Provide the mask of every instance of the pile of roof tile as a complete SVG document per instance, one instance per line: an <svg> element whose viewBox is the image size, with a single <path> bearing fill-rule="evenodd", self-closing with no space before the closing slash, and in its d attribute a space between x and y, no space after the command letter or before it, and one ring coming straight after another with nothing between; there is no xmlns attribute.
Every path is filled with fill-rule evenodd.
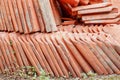
<svg viewBox="0 0 120 80"><path fill-rule="evenodd" d="M62 26L58 26L58 31L65 31L75 33L96 33L103 32L109 34L115 38L119 38L118 34L120 33L120 25L118 24L119 25L116 24L112 25L114 24L100 25L89 25L80 24L76 25L68 25Z"/></svg>
<svg viewBox="0 0 120 80"><path fill-rule="evenodd" d="M119 5L115 6L116 1L115 3L114 0L110 1L98 0L61 0L58 2L60 2L63 9L68 13L69 13L70 16L76 19L81 19L78 21L84 22L84 24L110 24L108 23L112 24L117 23L115 24L120 23L120 17L119 19L120 14L118 8L119 7L120 7Z"/></svg>
<svg viewBox="0 0 120 80"><path fill-rule="evenodd" d="M112 74L117 73L115 74L120 74L120 48L119 50L120 44L109 35L104 33L72 33L64 32L60 31L60 32L48 34L38 33L33 34L29 35L21 35L17 33L11 33L1 32L0 35L0 69L3 73L6 69L10 72L15 71L17 67L18 68L25 66L34 66L39 76L41 71L39 70L44 69L46 73L50 74L51 76L62 77L70 77L70 73L73 77L83 77L83 74L89 76L93 74L91 73L96 73L100 75Z"/></svg>
<svg viewBox="0 0 120 80"><path fill-rule="evenodd" d="M58 26L58 31L65 31L75 33L94 33L103 32L107 32L104 30L109 30L109 28L114 27L116 26L108 25L84 25L80 24L82 25L78 24L80 25L70 25L62 26ZM117 29L119 29L118 27Z"/></svg>
<svg viewBox="0 0 120 80"><path fill-rule="evenodd" d="M11 32L11 31L23 33L31 33L39 31L44 32L50 32L57 31L57 29L56 25L60 24L61 22L59 13L57 8L58 8L56 4L56 1L54 0L0 0L0 30L3 31L7 31Z"/></svg>
<svg viewBox="0 0 120 80"><path fill-rule="evenodd" d="M102 75L116 74L120 74L120 36L117 35L120 33L120 28L118 28L120 25L108 25L108 23L119 23L120 12L119 8L120 4L116 4L117 0L0 0L0 57L0 70L3 74L6 70L9 72L13 72L20 68L24 67L31 66L35 67L36 72L39 76L42 69L51 76L60 77L64 77L69 78L70 76L74 77L78 77L80 78L86 76L90 76L95 73L95 74ZM62 10L63 8L63 15L67 10L67 14L65 14L65 17L60 16ZM83 24L78 24L78 20L84 22ZM66 17L68 13L72 18ZM41 32L52 32L54 33L39 33ZM101 25L92 25L98 23ZM61 20L65 21L62 24ZM85 25L90 23L91 25ZM23 32L25 34L19 34ZM53 32L57 30L58 32Z"/></svg>

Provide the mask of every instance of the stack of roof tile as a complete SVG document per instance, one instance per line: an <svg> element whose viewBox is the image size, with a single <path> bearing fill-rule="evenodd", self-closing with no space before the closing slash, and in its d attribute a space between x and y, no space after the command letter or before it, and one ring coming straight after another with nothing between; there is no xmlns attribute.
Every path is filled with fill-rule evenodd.
<svg viewBox="0 0 120 80"><path fill-rule="evenodd" d="M0 0L0 29L2 31L7 31L11 32L11 31L23 33L31 33L39 31L44 32L50 32L57 31L57 29L56 25L60 24L61 23L60 16L60 15L57 8L56 1L54 0L43 0L45 1L41 0Z"/></svg>
<svg viewBox="0 0 120 80"><path fill-rule="evenodd" d="M119 33L119 29L120 25L109 25L111 24L103 25L86 25L82 24L84 25L80 24L76 25L72 24L73 25L67 25L63 26L62 24L62 26L58 26L58 31L65 31L75 33L93 33L104 32L112 35L113 34L109 32L113 32L114 33L117 29ZM113 30L115 31L112 31Z"/></svg>
<svg viewBox="0 0 120 80"><path fill-rule="evenodd" d="M0 70L3 74L6 70L9 72L13 72L20 68L30 66L34 66L37 73L39 76L42 68L46 73L56 77L64 77L69 78L72 74L72 77L78 77L80 78L85 76L90 76L94 73L101 75L116 74L120 74L120 40L117 34L120 33L120 30L116 31L120 25L109 25L106 23L119 23L119 4L115 5L116 2L113 0L56 0L4 0L0 0L0 30L5 32L0 32ZM67 10L67 11L73 18L61 18L58 8L59 2L63 9ZM92 24L100 23L104 23L108 25L92 25L78 24L76 18L80 18L84 23L94 23ZM38 33L40 32L52 32L54 33ZM61 25L61 19L65 20ZM59 32L54 32L52 31L57 31ZM24 33L26 34L19 34ZM32 33L34 34L27 34Z"/></svg>
<svg viewBox="0 0 120 80"><path fill-rule="evenodd" d="M44 69L46 73L50 74L51 76L62 77L70 77L70 73L73 77L83 77L83 73L87 75L88 76L92 74L90 73L96 73L100 75L112 74L117 73L115 74L120 74L120 50L119 48L120 44L109 35L104 33L72 33L64 32L60 31L60 32L48 34L38 33L33 34L29 35L21 35L17 33L9 33L1 32L0 35L0 69L3 73L6 69L10 72L15 71L17 67L18 68L25 66L33 66L35 67L38 74L40 75L40 69Z"/></svg>
<svg viewBox="0 0 120 80"><path fill-rule="evenodd" d="M68 12L70 16L76 19L76 18L79 19L80 17L80 21L85 23L86 24L110 24L108 23L112 24L116 23L116 24L120 22L120 17L119 19L120 14L118 9L119 5L115 6L115 2L110 1L96 0L60 0L61 5L67 12L67 14ZM84 2L81 2L82 1Z"/></svg>

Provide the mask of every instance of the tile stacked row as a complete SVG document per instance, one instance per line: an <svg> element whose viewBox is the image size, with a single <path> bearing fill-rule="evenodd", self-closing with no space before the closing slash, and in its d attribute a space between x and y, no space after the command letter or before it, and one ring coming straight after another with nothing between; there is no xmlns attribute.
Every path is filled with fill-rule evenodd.
<svg viewBox="0 0 120 80"><path fill-rule="evenodd" d="M82 5L94 4L101 3L107 1L111 1L109 0L60 0L61 2L70 4L72 7L76 7Z"/></svg>
<svg viewBox="0 0 120 80"><path fill-rule="evenodd" d="M111 34L110 31L114 30L113 34L114 32L115 34L115 29L117 32L117 29L119 33L119 29L120 25L108 25L110 24L104 25L83 25L85 24L81 25L83 24L79 25L81 24L77 25L72 24L70 25L66 25L62 26L64 25L58 26L58 31L63 31L75 33L95 33L104 32L110 34Z"/></svg>
<svg viewBox="0 0 120 80"><path fill-rule="evenodd" d="M58 8L56 4L56 1L54 0L0 0L0 30L3 31L7 31L11 32L11 31L23 33L31 33L39 31L44 32L50 32L57 31L57 27L55 26L61 23L60 18L60 16L57 8Z"/></svg>
<svg viewBox="0 0 120 80"><path fill-rule="evenodd" d="M119 15L120 17L119 8L120 7L118 4L116 7L115 2L112 2L113 0L111 2L109 1L105 1L105 2L102 0L93 0L94 1L89 3L91 4L88 4L91 0L60 0L61 5L64 11L65 9L68 14L69 12L69 15L74 19L72 20L80 19L79 22L83 22L85 24L113 24L117 23L116 24L120 23L120 19ZM81 2L79 1L83 1L85 3L86 1L86 5L84 5L78 4ZM74 5L73 7L72 1L73 1ZM75 6L75 2L77 3ZM70 1L72 2L70 3L69 1ZM120 3L119 0L118 3ZM78 1L78 3L76 2Z"/></svg>
<svg viewBox="0 0 120 80"><path fill-rule="evenodd" d="M27 66L34 66L39 76L41 71L39 70L44 69L46 73L50 74L52 76L60 77L64 77L69 78L72 74L72 77L83 77L83 74L88 76L92 74L92 73L96 73L100 75L115 74L120 74L120 48L120 44L109 35L102 33L96 34L98 33L72 33L64 32L60 31L60 32L48 34L38 33L33 34L29 35L21 35L17 33L10 33L0 32L0 69L3 73L6 69L11 72L17 70L15 69L20 67Z"/></svg>
<svg viewBox="0 0 120 80"><path fill-rule="evenodd" d="M120 25L118 24L114 24L100 25L88 25L80 24L82 25L78 24L80 25L74 25L73 23L70 25L66 25L62 26L64 25L58 26L58 31L63 31L73 33L101 33L101 32L109 34L116 40L119 42L120 36L118 35L120 32Z"/></svg>

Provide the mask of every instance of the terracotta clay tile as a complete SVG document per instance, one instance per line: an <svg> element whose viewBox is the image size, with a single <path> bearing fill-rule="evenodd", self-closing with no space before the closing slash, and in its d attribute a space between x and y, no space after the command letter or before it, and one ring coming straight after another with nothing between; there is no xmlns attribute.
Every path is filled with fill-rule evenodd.
<svg viewBox="0 0 120 80"><path fill-rule="evenodd" d="M120 1L118 0L110 0L110 1L113 5L114 6L118 8L118 11L120 11L120 7L119 9L120 5L120 3L119 5Z"/></svg>
<svg viewBox="0 0 120 80"><path fill-rule="evenodd" d="M58 6L58 2L54 0L50 0L50 2L52 10L56 24L56 25L60 25L61 23L61 15L59 9L60 6ZM79 1L80 0L78 0L78 1Z"/></svg>
<svg viewBox="0 0 120 80"><path fill-rule="evenodd" d="M4 0L4 6L6 9L6 11L8 19L9 25L11 27L8 27L8 31L13 31L14 30L12 20L12 18L10 14L10 10L7 3L7 0Z"/></svg>
<svg viewBox="0 0 120 80"><path fill-rule="evenodd" d="M47 52L47 54L50 54L48 55L50 60L50 64L54 73L55 73L55 76L59 77L58 71L57 70L55 62L56 64L56 60L52 52L51 51L51 50L48 44L44 39L43 37L45 37L41 35L42 36L41 39L42 43L43 42Z"/></svg>
<svg viewBox="0 0 120 80"><path fill-rule="evenodd" d="M61 0L61 2L70 4L70 5L74 7L78 6L78 5L81 0Z"/></svg>
<svg viewBox="0 0 120 80"><path fill-rule="evenodd" d="M83 33L86 33L87 32L85 28L85 26L83 26L82 29Z"/></svg>
<svg viewBox="0 0 120 80"><path fill-rule="evenodd" d="M77 34L78 32L79 34L79 30L78 27L79 29L78 25L75 26L71 29L75 28ZM70 30L70 32L71 32L71 31Z"/></svg>
<svg viewBox="0 0 120 80"><path fill-rule="evenodd" d="M56 42L55 37L53 35L52 36L50 36L51 42L52 41L57 51L59 54L58 55L59 55L59 57L61 58L61 67L62 67L61 69L62 69L64 76L69 77L68 70L70 70L70 72L72 72L72 69L70 68L69 63L66 61L67 59L66 59L66 56L64 55L64 52L61 49L57 42ZM63 62L65 62L63 63ZM66 67L68 67L66 68ZM67 69L68 68L68 69Z"/></svg>
<svg viewBox="0 0 120 80"><path fill-rule="evenodd" d="M93 67L93 69L99 74L103 74L103 72L101 71L100 67L97 65L97 62L96 62L94 64L92 63L93 58L89 58L89 60L88 60L87 56L89 56L89 57L94 57L91 55L90 54L85 54L85 53L89 53L90 52L92 54L91 51L87 48L87 46L85 45L86 44L80 41L79 43L79 47L77 46L77 43L75 44L78 49L85 58L85 59L87 59L87 62L89 62L89 64L91 64L92 67ZM86 51L85 50L83 50L85 48L85 49L87 49L89 52ZM82 47L80 47L82 45ZM84 48L82 48L84 46ZM96 66L94 66L95 64ZM83 52L84 51L84 52Z"/></svg>
<svg viewBox="0 0 120 80"><path fill-rule="evenodd" d="M88 48L89 53L92 53L91 54L91 55L94 59L95 60L97 65L100 67L101 71L106 73L106 71L103 66L97 58L93 53L92 51L93 49L92 50L90 46L86 44ZM87 37L86 38L87 40ZM90 52L90 51L91 51L92 52Z"/></svg>
<svg viewBox="0 0 120 80"><path fill-rule="evenodd" d="M89 21L85 21L86 24L93 24L91 23L96 24L115 24L115 23L119 24L120 20L119 16L118 18L111 19L103 20L95 20Z"/></svg>
<svg viewBox="0 0 120 80"><path fill-rule="evenodd" d="M61 62L61 60L55 47L50 39L50 35L46 36L48 35L45 36L47 42L48 42L49 45L56 59L58 67L57 68L60 76L64 76L64 75L61 69L62 69L61 65L62 67ZM58 63L59 63L59 64L58 65Z"/></svg>
<svg viewBox="0 0 120 80"><path fill-rule="evenodd" d="M116 66L117 67L120 69L119 66L119 64L120 66L119 61L112 52L109 48L107 49L104 48L105 53L108 55L108 56ZM107 51L105 51L105 50L106 50ZM108 53L110 54L107 54Z"/></svg>
<svg viewBox="0 0 120 80"><path fill-rule="evenodd" d="M71 32L75 25L69 25L67 26L66 26L65 30Z"/></svg>
<svg viewBox="0 0 120 80"><path fill-rule="evenodd" d="M35 12L34 6L33 5L33 1L31 0L27 1L29 0L26 0L28 8L29 13L31 14L30 17L33 28L33 31L39 31L40 29L38 22L36 13Z"/></svg>
<svg viewBox="0 0 120 80"><path fill-rule="evenodd" d="M92 30L93 26L92 24L89 28L88 26L88 29L89 33L93 33L93 28Z"/></svg>
<svg viewBox="0 0 120 80"><path fill-rule="evenodd" d="M4 73L5 68L4 67L4 61L3 63L4 60L2 58L3 54L2 56L2 52L0 48L0 68L2 73Z"/></svg>
<svg viewBox="0 0 120 80"><path fill-rule="evenodd" d="M77 20L73 20L69 21L64 21L61 25L65 26L66 25L74 25L76 21Z"/></svg>
<svg viewBox="0 0 120 80"><path fill-rule="evenodd" d="M104 74L109 74L107 73L113 74L109 71L112 70L110 68L107 64L99 53L97 49L96 49L98 46L96 44L92 46L91 44L91 46L94 48L95 52L94 53L97 57L104 67L105 69L104 70ZM106 72L106 70L107 70L107 71Z"/></svg>
<svg viewBox="0 0 120 80"><path fill-rule="evenodd" d="M1 29L0 27L1 31L3 31L3 24L1 19L1 15L0 17L0 25Z"/></svg>
<svg viewBox="0 0 120 80"><path fill-rule="evenodd" d="M36 48L35 47L34 43L32 43L32 40L31 42L28 36L27 35L27 40L31 43L33 50L37 58L40 63L41 67L43 67L43 68L47 73L47 70L45 66L44 62L41 57Z"/></svg>
<svg viewBox="0 0 120 80"><path fill-rule="evenodd" d="M19 67L19 64L17 60L15 55L11 46L7 46L9 47L10 55L12 56L10 56L12 60L12 66L13 64L16 69L21 67ZM16 71L15 69L14 71Z"/></svg>
<svg viewBox="0 0 120 80"><path fill-rule="evenodd" d="M76 33L77 31L74 27L72 30L72 33Z"/></svg>
<svg viewBox="0 0 120 80"><path fill-rule="evenodd" d="M25 39L27 38L23 35L24 36L20 36L20 38L26 45L29 52L34 60L36 64L39 69L40 70L41 70L41 66L37 58L32 49L32 45L31 47L32 44Z"/></svg>
<svg viewBox="0 0 120 80"><path fill-rule="evenodd" d="M15 42L13 40L12 43L14 44L12 45L15 52L15 57L16 57L16 60L15 63L17 65L17 62L20 67L23 67L24 65L23 65L23 61L22 61L21 55L19 53L17 48L17 46L15 42L16 42L16 39ZM16 61L18 61L16 62ZM13 50L12 50L13 51ZM12 53L13 53L13 52Z"/></svg>
<svg viewBox="0 0 120 80"><path fill-rule="evenodd" d="M92 29L93 33L98 33L99 32L98 29L99 26L97 25L93 26Z"/></svg>
<svg viewBox="0 0 120 80"><path fill-rule="evenodd" d="M54 32L54 31L57 31L56 23L55 22L54 16L52 11L52 9L49 1L46 0L43 1L43 0L38 0L38 2L40 7L41 13L45 24L46 32ZM47 5L46 4L47 4ZM46 6L45 6L46 5ZM47 11L47 12L46 12Z"/></svg>
<svg viewBox="0 0 120 80"><path fill-rule="evenodd" d="M60 13L58 7L56 7L56 5L59 6L59 3L55 1L51 0L52 1L45 1L45 2L38 0L29 0L31 1L25 0L27 1L23 0L12 0L14 1L10 0L9 1L7 0L2 0L0 1L2 5L0 5L2 7L0 8L1 14L1 24L3 25L0 30L9 31L9 32L13 31L27 34L28 33L36 32L39 31L43 32L47 31L48 32L57 31L57 25L60 25L61 23ZM46 6L42 5L41 2L47 4L45 3L49 4ZM45 9L42 8L48 9L47 12L43 10ZM50 19L47 19L48 18Z"/></svg>
<svg viewBox="0 0 120 80"><path fill-rule="evenodd" d="M113 47L110 40L106 41L108 40L104 41L106 46L107 46L116 57L120 62L119 53L116 52L114 48L114 45ZM102 35L101 39L103 36L107 37L107 35L102 34ZM102 42L104 40L100 39L100 36L99 38ZM117 43L116 42L115 39L113 42ZM108 43L108 41L109 41L109 42ZM119 47L119 44L118 45Z"/></svg>
<svg viewBox="0 0 120 80"><path fill-rule="evenodd" d="M109 49L112 49L110 50L113 54L119 60L119 52L118 51L119 49L118 49L119 45L114 45L115 44L109 43L109 46L107 45L109 47ZM109 46L110 46L110 47Z"/></svg>
<svg viewBox="0 0 120 80"><path fill-rule="evenodd" d="M70 63L74 63L72 65L74 70L75 69L75 72L76 72L77 76L82 77L82 75L81 75L83 71L82 72L81 65L79 66L79 64L78 65L74 57L73 57L74 56L74 53L76 53L78 51L76 49L74 46L67 38L65 38L65 36L64 36L64 40L67 47L68 47L68 50L70 50L69 54L70 54L70 57L71 57L71 61L75 61ZM73 53L73 51L72 51L75 48L74 53ZM70 46L72 46L70 47ZM71 49L72 48L72 50ZM68 46L69 45L69 46ZM76 51L76 52L75 52Z"/></svg>
<svg viewBox="0 0 120 80"><path fill-rule="evenodd" d="M8 26L8 31L14 31L13 23L12 22L12 18L10 14L10 11L7 0L4 0L4 3L6 10L7 15L6 15L8 19L9 27Z"/></svg>
<svg viewBox="0 0 120 80"><path fill-rule="evenodd" d="M86 74L90 72L96 72L99 74L114 74L112 73L120 74L119 67L119 52L118 54L119 49L115 50L115 44L117 44L116 46L119 46L118 42L117 42L109 35L102 32L104 31L100 30L105 27L101 25L100 26L98 25L91 26L81 25L73 27L72 26L67 26L63 28L64 30L65 31L60 31L56 33L44 34L37 33L28 35L22 35L15 33L9 33L1 32L0 34L2 41L3 43L4 41L5 50L6 48L9 52L10 53L12 53L12 50L14 50L20 54L22 57L24 53L27 57L28 65L32 65L35 66L36 70L38 69L37 74L41 68L42 67L48 74L50 73L52 77L53 76L57 74L59 76L66 76L68 79L69 75L69 71L71 73L73 77L82 77L82 73L85 73ZM83 59L87 65L88 70L91 70L87 72L86 71L84 67L82 67L82 66L75 56L75 55L77 52L76 51L78 51L78 54L82 54ZM15 62L14 59L12 59L13 61L10 60L10 56L11 58L16 57L15 58L17 57L15 56L12 57L12 54L8 55L7 56L9 61L10 67L7 64L6 66L6 62L3 62L4 70L7 67L11 69L11 71L13 71L12 66L13 66L12 63ZM48 62L48 60L47 56L51 58L53 62L54 68L51 68L52 65ZM68 27L74 28L74 33L68 30L67 32L67 29ZM86 33L78 33L78 30L76 29L84 29L82 30ZM9 43L10 45L9 40L15 41L14 42L10 47ZM90 54L84 54L84 58L83 56L83 53L80 53L83 51ZM22 61L24 65L27 64L23 60L23 56L22 58L21 62ZM3 54L0 58L2 60L4 60L4 56ZM82 47L81 52L77 45L81 45L80 49ZM85 55L89 55L90 57L89 59L85 57ZM46 49L49 54L45 55L45 51ZM1 52L3 52L3 50L6 54L6 51L1 48ZM28 55L31 56L32 54L32 60L28 57ZM89 62L93 60L95 61L94 64ZM101 27L101 28L98 32L98 28L95 27ZM13 44L15 47L15 43L17 48L14 49ZM90 33L89 27L91 27L91 31ZM110 32L112 33L115 31L113 30ZM22 54L20 52L21 50L23 51ZM17 68L17 67L14 63L15 68ZM19 45L20 47L21 45L22 49L20 49ZM44 47L45 50L44 51L43 49L43 45ZM107 25L108 29L110 28ZM56 70L56 74L55 72L54 70ZM83 26L80 28L78 27ZM96 63L96 66L92 66L95 65ZM1 42L0 46L2 44ZM73 51L74 48L75 51ZM109 56L108 54L109 52Z"/></svg>
<svg viewBox="0 0 120 80"><path fill-rule="evenodd" d="M60 26L59 27L59 31L64 31L64 29L62 25Z"/></svg>
<svg viewBox="0 0 120 80"><path fill-rule="evenodd" d="M90 9L78 11L78 15L82 15L85 14L83 15L87 14L91 14L95 13L93 14L98 13L109 12L113 9L115 8L112 6L107 6L109 7L100 8Z"/></svg>
<svg viewBox="0 0 120 80"><path fill-rule="evenodd" d="M8 47L12 61L12 63L15 67L15 68L19 67L15 65L19 65L17 63L16 57L15 59L15 56L12 45L9 39L9 35L7 33L5 39L8 46Z"/></svg>
<svg viewBox="0 0 120 80"><path fill-rule="evenodd" d="M1 17L3 25L3 30L6 31L7 30L6 27L5 20L4 16L5 18L3 7L3 2L1 0L2 5L1 6Z"/></svg>
<svg viewBox="0 0 120 80"><path fill-rule="evenodd" d="M118 69L109 58L101 49L101 52L99 48L99 52L100 51L104 58L111 68L115 73L119 73L119 70ZM103 49L102 44L98 44L100 47L101 48ZM94 38L94 40L95 40L95 39Z"/></svg>
<svg viewBox="0 0 120 80"><path fill-rule="evenodd" d="M23 50L21 45L17 39L13 39L13 41L15 41L18 48L18 50L20 54L22 59L25 66L29 66L30 64L26 56L24 51Z"/></svg>
<svg viewBox="0 0 120 80"><path fill-rule="evenodd" d="M6 53L9 63L9 71L12 72L13 65L12 62L9 50L7 46L7 43L5 42L3 42L5 50L5 55ZM15 70L15 69L14 68L14 70Z"/></svg>
<svg viewBox="0 0 120 80"><path fill-rule="evenodd" d="M108 74L108 72L106 70L103 65L102 65L101 60L98 59L98 60L97 59L98 57L101 58L101 56L97 52L95 48L96 44L91 41L90 38L88 38L88 35L86 35L85 40L84 40L87 44L89 49L94 53L90 55L93 55L94 59L97 61L97 63L101 69L104 72L104 74ZM102 59L102 62L103 62L103 59ZM97 55L99 55L99 56L97 56ZM96 54L98 54L96 55ZM94 54L94 55L93 55Z"/></svg>
<svg viewBox="0 0 120 80"><path fill-rule="evenodd" d="M56 69L49 54L48 53L47 49L46 51L45 43L41 41L43 40L40 39L40 37L36 36L36 40L38 41L43 52L50 66L52 71L51 74L53 76L55 76L56 72L55 74L53 73L57 71L55 71Z"/></svg>
<svg viewBox="0 0 120 80"><path fill-rule="evenodd" d="M98 27L97 28L98 32L103 32L103 26L101 25Z"/></svg>
<svg viewBox="0 0 120 80"><path fill-rule="evenodd" d="M18 32L18 26L16 21L15 14L13 8L11 4L12 4L11 1L12 0L8 0L8 4L10 13L11 15L13 26L15 31Z"/></svg>
<svg viewBox="0 0 120 80"><path fill-rule="evenodd" d="M5 21L7 31L10 31L10 28L11 27L9 23L8 21L8 17L6 7L4 6L3 8L5 16L6 14ZM2 1L3 3L1 4L4 4L5 6L5 4L4 0ZM9 26L10 26L10 27L9 27Z"/></svg>
<svg viewBox="0 0 120 80"><path fill-rule="evenodd" d="M80 4L82 5L86 5L89 4L90 0L80 0Z"/></svg>
<svg viewBox="0 0 120 80"><path fill-rule="evenodd" d="M70 53L65 45L65 44L62 39L62 36L58 37L57 35L56 38L56 39L61 48L64 52L65 56L67 57L69 62L71 66L71 70L70 71L72 74L74 78L76 75L77 74L77 76L81 77L80 76L80 75L81 74L77 73L75 73L73 66L73 64L71 64L71 60ZM59 35L59 34L58 33L58 35ZM75 66L74 65L74 67L75 67Z"/></svg>
<svg viewBox="0 0 120 80"><path fill-rule="evenodd" d="M38 0L33 0L34 7L36 12L37 17L40 29L41 32L45 32L45 26L41 12L38 2Z"/></svg>
<svg viewBox="0 0 120 80"><path fill-rule="evenodd" d="M40 47L38 42L34 39L35 37L35 35L31 35L31 37L30 35L31 39L33 42L36 48L39 53L39 54L44 62L45 67L47 68L44 70L48 72L47 73L51 75L51 71L50 73L51 70L49 65L46 59L45 58L45 57ZM48 70L46 70L46 69L47 69Z"/></svg>
<svg viewBox="0 0 120 80"><path fill-rule="evenodd" d="M1 8L2 8L0 4L0 15L1 13L0 18L0 26L1 32L3 30L3 26L2 17L2 12ZM0 2L1 2L1 1L0 0Z"/></svg>
<svg viewBox="0 0 120 80"><path fill-rule="evenodd" d="M112 19L118 17L120 14L120 13L106 13L108 14L104 13L100 13L102 14L94 14L83 16L82 15L82 20L85 21L90 20L94 20L107 19Z"/></svg>
<svg viewBox="0 0 120 80"><path fill-rule="evenodd" d="M9 39L6 39L6 41L9 52L10 59L9 60L11 64L11 68L13 72L16 71L16 66L14 65L15 61L14 62L15 57L13 53L14 53L12 47L10 46Z"/></svg>
<svg viewBox="0 0 120 80"><path fill-rule="evenodd" d="M96 46L96 49L97 51L102 57L104 61L103 64L104 64L106 69L109 73L110 74L114 73L113 72L109 65L108 64L106 60L107 59L105 59L103 54L101 54L102 52L102 51L99 46ZM106 63L107 63L107 64L106 65Z"/></svg>
<svg viewBox="0 0 120 80"><path fill-rule="evenodd" d="M22 22L21 24L20 15L18 10L17 1L16 0L12 0L12 3L15 15L18 26L18 29L20 33L23 33ZM11 24L10 26L12 26ZM9 14L9 13L8 12L8 14Z"/></svg>
<svg viewBox="0 0 120 80"><path fill-rule="evenodd" d="M18 38L20 43L21 43L22 46L27 56L27 57L32 65L35 67L36 71L38 74L39 76L40 74L40 72L37 64L36 63L35 61L34 63L34 58L30 53L28 50L26 45L25 44L27 43L23 42L20 38Z"/></svg>
<svg viewBox="0 0 120 80"><path fill-rule="evenodd" d="M65 17L61 17L61 20L66 21L70 21L75 19Z"/></svg>
<svg viewBox="0 0 120 80"><path fill-rule="evenodd" d="M49 55L47 55L44 44L43 43L39 38L38 36L35 36L36 41L38 42L40 47L42 51L44 56L45 56L47 63L48 67L47 68L51 76L55 76L52 70L51 66L52 65L48 63L50 63L49 60L50 59ZM47 57L47 58L46 59L46 57ZM48 57L49 57L49 58L48 59Z"/></svg>
<svg viewBox="0 0 120 80"><path fill-rule="evenodd" d="M117 52L120 56L120 51L119 53L120 49L119 48L120 44L109 35L109 37L108 35L106 39L111 43L111 44ZM113 45L113 43L114 43L114 44Z"/></svg>
<svg viewBox="0 0 120 80"><path fill-rule="evenodd" d="M101 33L101 37L99 37L100 40L105 43L105 44L108 48L108 49L112 50L111 51L118 60L120 61L119 54L115 51L114 47L110 44L110 42L102 40L101 38L105 36L106 38L106 35L102 34ZM115 42L115 41L114 40L114 42Z"/></svg>
<svg viewBox="0 0 120 80"><path fill-rule="evenodd" d="M92 4L101 3L105 1L103 0L90 0L90 4Z"/></svg>
<svg viewBox="0 0 120 80"><path fill-rule="evenodd" d="M35 46L34 42L31 40L29 35L27 35L27 39L31 44L33 50L37 58L40 63L42 68L48 73L44 63L41 56L40 55L38 51Z"/></svg>
<svg viewBox="0 0 120 80"><path fill-rule="evenodd" d="M21 2L23 6L23 8L25 19L29 33L33 32L33 26L31 22L33 21L30 19L31 14L30 16L29 7L27 5L27 1L25 0L21 0Z"/></svg>
<svg viewBox="0 0 120 80"><path fill-rule="evenodd" d="M83 26L79 25L76 25L75 29L76 28L77 28L77 32L80 33L82 33L82 29L80 28Z"/></svg>
<svg viewBox="0 0 120 80"><path fill-rule="evenodd" d="M1 64L0 62L1 73L4 73L4 66L3 66L1 58L0 57L1 62L0 60Z"/></svg>
<svg viewBox="0 0 120 80"><path fill-rule="evenodd" d="M76 56L74 55L73 49L75 49L75 51L76 53L79 53L78 50L75 48L75 46L72 44L71 40L69 39L69 44L71 44L74 47L71 49L71 51L75 57ZM82 74L83 73L83 70L80 64L79 68ZM77 62L75 61L76 65L79 65L79 63L77 64ZM71 34L65 36L68 36L71 35ZM71 37L72 38L72 37ZM79 62L79 61L78 62Z"/></svg>
<svg viewBox="0 0 120 80"><path fill-rule="evenodd" d="M93 9L105 7L110 6L112 4L110 2L106 2L104 3L94 4L92 5L80 6L73 8L72 9L73 13L74 11L87 10L85 9L89 10L87 9Z"/></svg>
<svg viewBox="0 0 120 80"><path fill-rule="evenodd" d="M30 61L29 63L27 56L26 57L25 52L22 47L22 46L18 40L17 38L12 39L16 41L17 48L18 46L19 53L20 53L23 60L23 62L25 66L29 66L30 65Z"/></svg>
<svg viewBox="0 0 120 80"><path fill-rule="evenodd" d="M3 73L5 73L6 68L8 71L8 66L7 66L4 58L2 54L1 59L3 63L4 69Z"/></svg>
<svg viewBox="0 0 120 80"><path fill-rule="evenodd" d="M19 13L22 26L24 33L28 33L27 24L26 23L24 14L22 4L21 0L17 0L16 2L17 2L18 11Z"/></svg>
<svg viewBox="0 0 120 80"><path fill-rule="evenodd" d="M85 26L84 29L85 33L88 33L89 32L88 27L89 26Z"/></svg>
<svg viewBox="0 0 120 80"><path fill-rule="evenodd" d="M1 49L4 57L5 63L6 61L6 65L7 65L9 70L7 71L11 72L11 67L9 59L8 54L7 55L5 48L6 50L6 45L5 40L4 42L2 38L1 40L3 44L2 48Z"/></svg>
<svg viewBox="0 0 120 80"><path fill-rule="evenodd" d="M30 64L26 56L21 44L20 43L17 37L17 34L16 36L13 32L13 34L10 34L10 40L15 41L16 47L17 47L21 57L25 66L29 66Z"/></svg>
<svg viewBox="0 0 120 80"><path fill-rule="evenodd" d="M66 31L71 32L72 30L75 26L76 25L67 25L69 26L65 26L64 31Z"/></svg>
<svg viewBox="0 0 120 80"><path fill-rule="evenodd" d="M86 61L84 59L81 54L78 54L79 53L81 52L77 52L77 57L76 55L74 55L79 63L83 70L87 73L93 70L91 68ZM78 42L74 40L74 37L73 39L71 35L71 38L69 39L71 39L73 44L76 46L75 43ZM82 67L85 66L87 67ZM78 49L78 48L77 47L77 49ZM78 55L79 55L80 56L78 56Z"/></svg>
<svg viewBox="0 0 120 80"><path fill-rule="evenodd" d="M112 70L107 63L105 56L107 55L104 55L104 53L100 47L96 44L96 46L94 46L95 48L98 53L98 55L100 55L102 59L101 58L100 62L103 58L104 62L102 62L106 69L109 73L110 74L114 73L113 72ZM90 38L93 39L92 36L93 35L88 35L92 37ZM95 44L93 41L91 42ZM93 45L92 44L92 46L93 46ZM97 53L96 52L96 54L97 54Z"/></svg>

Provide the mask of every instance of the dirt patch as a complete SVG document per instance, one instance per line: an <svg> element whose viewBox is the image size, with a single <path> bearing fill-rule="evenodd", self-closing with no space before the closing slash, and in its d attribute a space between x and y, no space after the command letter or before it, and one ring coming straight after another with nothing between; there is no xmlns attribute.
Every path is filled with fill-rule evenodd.
<svg viewBox="0 0 120 80"><path fill-rule="evenodd" d="M25 77L27 78L24 77L13 75L0 74L0 80L120 80L120 75L115 75L115 74L107 76L100 76L90 77L85 79L73 78L66 79L61 77L59 78L51 78L47 76L42 76L34 78L35 77ZM40 77L41 77L41 78L40 79Z"/></svg>

